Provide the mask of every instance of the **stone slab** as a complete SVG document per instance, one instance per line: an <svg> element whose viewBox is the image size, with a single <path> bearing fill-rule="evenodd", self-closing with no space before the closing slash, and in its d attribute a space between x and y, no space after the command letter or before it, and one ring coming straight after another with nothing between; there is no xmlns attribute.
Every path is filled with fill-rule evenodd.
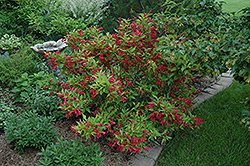
<svg viewBox="0 0 250 166"><path fill-rule="evenodd" d="M128 166L153 166L155 162L160 154L163 148L162 146L153 146L155 147L150 147L150 150L148 151L143 150L141 153L135 155L133 159L129 162L128 161Z"/></svg>

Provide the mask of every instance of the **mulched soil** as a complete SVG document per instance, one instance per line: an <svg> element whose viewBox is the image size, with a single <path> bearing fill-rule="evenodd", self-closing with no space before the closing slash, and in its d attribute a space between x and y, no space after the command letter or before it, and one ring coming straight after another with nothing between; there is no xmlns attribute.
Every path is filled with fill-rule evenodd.
<svg viewBox="0 0 250 166"><path fill-rule="evenodd" d="M7 134L0 130L0 166L29 166L37 164L41 156L36 154L41 150L32 148L25 148L24 153L20 155L15 149L14 145L9 143L4 139ZM102 155L106 159L102 162L104 166L122 166L127 164L127 161L133 156L127 152L119 152L114 148L110 148L107 143L108 143L107 139L101 137L97 140L91 140L96 143L97 143L100 148ZM67 140L71 139L75 139L75 133L69 128L76 120L70 120L66 120L60 121L53 124L55 130L59 132L57 136L60 138L61 136ZM213 78L206 76L208 77L197 77L199 83L193 84L201 90L203 90L212 84L217 81L217 78ZM13 100L12 96L11 98L12 93L2 91L2 95L0 95L0 102L7 98ZM89 145L89 141L81 137L81 142L87 146ZM22 107L21 103L15 105L18 107Z"/></svg>
<svg viewBox="0 0 250 166"><path fill-rule="evenodd" d="M6 134L8 133L2 133L0 136L0 165L3 166L3 165L8 166L28 166L35 165L35 163L38 163L41 156L37 155L38 152L42 152L38 149L30 148L25 148L24 152L23 154L19 154L14 148L15 148L13 144L9 144L5 139ZM102 151L102 156L106 158L103 162L103 166L119 166L126 165L126 162L129 157L128 153L122 152L117 152L114 148L110 148L107 144L107 140L105 138L97 140L93 140L94 143L97 143L100 148L101 153ZM59 131L58 132L57 136L61 139L61 135L64 139L70 140L68 139L75 139L75 133L69 128L72 124L72 120L62 120L64 121L57 122L53 125L55 130ZM89 142L87 141L83 138L81 138L81 142L87 146L89 145ZM56 138L54 142L58 142Z"/></svg>

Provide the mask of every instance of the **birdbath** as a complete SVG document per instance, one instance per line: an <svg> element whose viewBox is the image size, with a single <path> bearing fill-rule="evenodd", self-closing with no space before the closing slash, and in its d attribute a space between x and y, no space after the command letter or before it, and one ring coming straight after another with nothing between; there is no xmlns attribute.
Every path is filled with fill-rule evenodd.
<svg viewBox="0 0 250 166"><path fill-rule="evenodd" d="M44 57L44 52L54 52L58 51L60 52L62 51L68 46L66 42L68 41L64 39L59 39L57 42L53 41L44 42L43 44L37 44L33 46L30 47L33 51L39 54L45 58L46 63L48 66L51 72L51 67L52 66L48 65L48 58ZM55 76L59 77L58 76L54 71L54 76Z"/></svg>

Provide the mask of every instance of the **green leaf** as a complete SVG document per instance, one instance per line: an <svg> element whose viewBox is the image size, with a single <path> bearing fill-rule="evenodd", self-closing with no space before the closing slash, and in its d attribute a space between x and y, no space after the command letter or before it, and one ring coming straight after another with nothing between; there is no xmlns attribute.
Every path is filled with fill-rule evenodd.
<svg viewBox="0 0 250 166"><path fill-rule="evenodd" d="M21 91L21 89L19 88L15 88L10 91L16 93L22 92Z"/></svg>
<svg viewBox="0 0 250 166"><path fill-rule="evenodd" d="M27 80L28 76L28 73L24 73L23 75L22 73L22 78L26 78Z"/></svg>
<svg viewBox="0 0 250 166"><path fill-rule="evenodd" d="M28 93L26 92L22 92L20 95L23 97L28 98Z"/></svg>
<svg viewBox="0 0 250 166"><path fill-rule="evenodd" d="M14 82L18 83L19 82L23 82L25 80L20 78L14 81Z"/></svg>
<svg viewBox="0 0 250 166"><path fill-rule="evenodd" d="M28 84L29 86L28 81L23 82L21 85L24 86L28 86Z"/></svg>

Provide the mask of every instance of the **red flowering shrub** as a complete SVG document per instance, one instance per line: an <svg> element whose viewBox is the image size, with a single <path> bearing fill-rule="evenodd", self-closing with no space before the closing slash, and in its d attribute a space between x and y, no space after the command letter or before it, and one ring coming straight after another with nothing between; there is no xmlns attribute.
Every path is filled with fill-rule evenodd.
<svg viewBox="0 0 250 166"><path fill-rule="evenodd" d="M187 85L193 79L192 72L195 68L190 64L187 63L185 57L175 56L171 54L162 54L159 43L156 37L156 32L154 23L146 14L142 14L133 21L120 19L120 24L117 29L115 34L107 34L105 35L101 33L102 28L92 27L85 31L77 31L67 35L68 43L73 49L73 53L69 55L58 52L53 54L49 53L44 55L50 60L53 69L59 68L62 74L67 75L67 80L61 80L61 82L50 82L50 86L58 86L57 94L62 100L60 108L66 112L66 117L75 115L77 116L82 115L84 119L75 126L72 126L72 130L90 139L93 137L99 138L105 135L109 135L109 146L117 146L119 151L127 150L137 153L143 149L149 150L145 145L146 141L153 139L159 136L164 136L164 140L168 138L167 134L172 130L187 127L192 128L196 125L201 124L202 120L196 117L191 114L192 99L193 95L197 91Z"/></svg>

